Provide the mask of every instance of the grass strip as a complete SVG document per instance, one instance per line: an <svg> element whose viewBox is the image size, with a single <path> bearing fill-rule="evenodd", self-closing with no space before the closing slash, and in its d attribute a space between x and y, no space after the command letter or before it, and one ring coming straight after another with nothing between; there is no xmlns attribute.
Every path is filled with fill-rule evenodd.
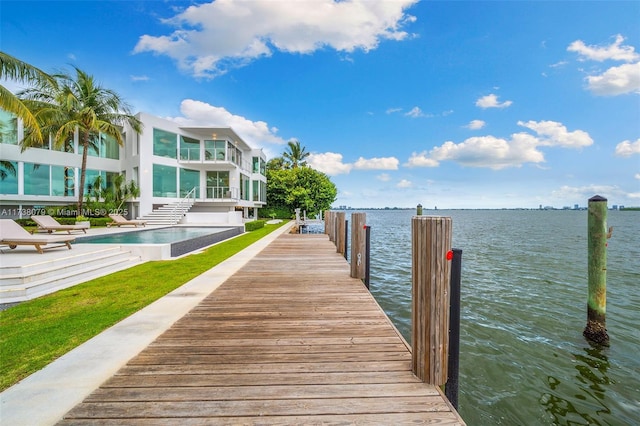
<svg viewBox="0 0 640 426"><path fill-rule="evenodd" d="M249 232L211 247L201 253L189 255L175 260L151 261L80 284L15 306L0 313L0 390L4 390L31 374L41 369L54 360L125 318L136 312L230 257L287 223L283 222Z"/></svg>

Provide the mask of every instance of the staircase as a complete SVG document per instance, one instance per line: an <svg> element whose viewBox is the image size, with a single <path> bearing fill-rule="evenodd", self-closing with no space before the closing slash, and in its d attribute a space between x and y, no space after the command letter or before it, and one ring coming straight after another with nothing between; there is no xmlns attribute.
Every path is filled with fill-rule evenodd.
<svg viewBox="0 0 640 426"><path fill-rule="evenodd" d="M195 188L193 188L182 200L169 204L163 206L140 218L145 221L149 225L169 225L169 226L177 224L191 208L195 202Z"/></svg>
<svg viewBox="0 0 640 426"><path fill-rule="evenodd" d="M16 266L0 266L0 303L9 303L25 301L88 281L142 263L141 258L119 247L109 247L107 248L98 248L94 251L70 255L49 260Z"/></svg>

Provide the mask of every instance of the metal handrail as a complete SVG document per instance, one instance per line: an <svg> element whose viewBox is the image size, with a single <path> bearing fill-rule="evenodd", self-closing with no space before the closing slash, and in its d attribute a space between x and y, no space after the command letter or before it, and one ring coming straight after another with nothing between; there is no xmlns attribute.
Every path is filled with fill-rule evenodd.
<svg viewBox="0 0 640 426"><path fill-rule="evenodd" d="M174 206L171 212L171 221L173 226L178 223L182 216L177 212L182 210L183 205L188 204L190 198L194 198L193 199L192 205L195 201L196 195L195 197L197 187L193 187L186 195L183 199Z"/></svg>

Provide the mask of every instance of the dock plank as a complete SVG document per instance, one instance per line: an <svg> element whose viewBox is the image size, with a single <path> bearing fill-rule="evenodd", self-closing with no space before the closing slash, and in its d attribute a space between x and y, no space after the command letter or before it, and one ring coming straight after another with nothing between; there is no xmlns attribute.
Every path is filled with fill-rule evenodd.
<svg viewBox="0 0 640 426"><path fill-rule="evenodd" d="M437 387L421 383L411 371L411 355L406 343L361 282L349 277L350 267L325 235L285 235L279 237L82 402L67 413L61 424L244 424L412 424L465 425Z"/></svg>

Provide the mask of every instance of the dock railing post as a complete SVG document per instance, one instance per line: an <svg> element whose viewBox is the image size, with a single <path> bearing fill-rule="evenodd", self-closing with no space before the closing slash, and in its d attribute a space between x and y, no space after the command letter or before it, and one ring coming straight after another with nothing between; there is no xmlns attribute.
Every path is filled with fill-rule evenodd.
<svg viewBox="0 0 640 426"><path fill-rule="evenodd" d="M345 219L344 226L344 250L343 252L345 260L349 259L348 258L348 254L349 232L349 221Z"/></svg>
<svg viewBox="0 0 640 426"><path fill-rule="evenodd" d="M364 227L366 223L366 213L352 213L351 218L351 252L350 256L351 260L350 269L350 276L353 278L364 279L365 275L365 231Z"/></svg>
<svg viewBox="0 0 640 426"><path fill-rule="evenodd" d="M587 312L587 324L582 334L591 342L602 345L609 345L609 338L606 328L606 286L607 252L607 238L611 236L612 228L607 232L606 226L607 212L607 199L597 195L588 200L588 289Z"/></svg>
<svg viewBox="0 0 640 426"><path fill-rule="evenodd" d="M452 244L452 222L450 217L414 216L412 221L412 372L425 383L440 386L446 383L448 368L447 362L449 329L450 262L447 256Z"/></svg>
<svg viewBox="0 0 640 426"><path fill-rule="evenodd" d="M345 254L345 219L346 215L344 211L336 212L336 223L335 234L336 252L341 254Z"/></svg>
<svg viewBox="0 0 640 426"><path fill-rule="evenodd" d="M459 372L460 321L460 304L461 282L461 272L462 250L454 248L451 252L451 261L450 304L449 344L448 367L448 376L445 388L445 395L457 411L458 408Z"/></svg>
<svg viewBox="0 0 640 426"><path fill-rule="evenodd" d="M367 289L370 289L370 253L371 249L370 240L370 236L371 226L366 225L364 226L365 232L365 273L364 282Z"/></svg>

